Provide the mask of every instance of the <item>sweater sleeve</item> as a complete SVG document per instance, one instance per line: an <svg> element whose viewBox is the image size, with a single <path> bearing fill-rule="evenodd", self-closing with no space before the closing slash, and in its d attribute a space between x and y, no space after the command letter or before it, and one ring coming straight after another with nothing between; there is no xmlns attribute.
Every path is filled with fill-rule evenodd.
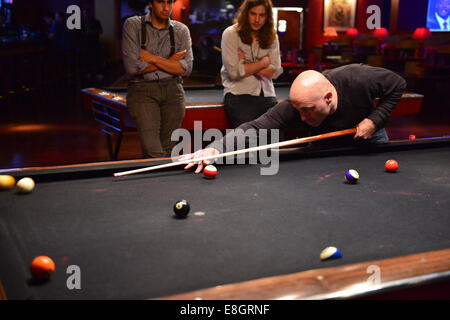
<svg viewBox="0 0 450 320"><path fill-rule="evenodd" d="M227 70L232 80L239 80L245 76L245 70L244 66L243 61L239 60L238 55L238 50L239 38L234 26L229 26L223 33L221 43L223 65Z"/></svg>
<svg viewBox="0 0 450 320"><path fill-rule="evenodd" d="M271 47L271 50L269 51L270 65L275 71L272 77L272 79L276 79L283 73L283 69L281 64L281 60L279 42L278 36L276 36L276 38L273 43Z"/></svg>
<svg viewBox="0 0 450 320"><path fill-rule="evenodd" d="M186 54L184 58L178 61L186 72L182 75L186 77L190 75L192 71L193 65L193 59L192 42L190 32L189 30L184 24L180 31L181 35L180 37L181 39L182 45L181 43L180 51L182 50L186 50Z"/></svg>
<svg viewBox="0 0 450 320"><path fill-rule="evenodd" d="M214 142L209 145L208 148L214 148L222 152L225 150L229 151L232 150L237 150L236 146L242 146L242 143L237 142L245 140L245 149L249 144L249 139L254 138L258 138L261 129L265 129L269 131L275 129L286 129L301 126L303 123L298 112L293 107L289 100L283 100L269 110L258 118L249 122L242 124L234 130L227 133L225 137L220 140ZM229 145L231 142L232 146Z"/></svg>
<svg viewBox="0 0 450 320"><path fill-rule="evenodd" d="M369 115L368 118L372 120L378 129L383 128L385 125L391 113L401 98L403 93L406 88L406 82L402 77L391 71L383 68L367 67L373 69L366 73L368 79L368 83L370 83L370 93L373 99L379 98L379 103Z"/></svg>
<svg viewBox="0 0 450 320"><path fill-rule="evenodd" d="M139 33L140 31L138 27L140 25L137 17L130 17L125 21L123 29L122 46L122 56L125 69L126 73L130 76L136 76L141 74L143 70L147 69L148 64L147 62L140 60L140 52Z"/></svg>

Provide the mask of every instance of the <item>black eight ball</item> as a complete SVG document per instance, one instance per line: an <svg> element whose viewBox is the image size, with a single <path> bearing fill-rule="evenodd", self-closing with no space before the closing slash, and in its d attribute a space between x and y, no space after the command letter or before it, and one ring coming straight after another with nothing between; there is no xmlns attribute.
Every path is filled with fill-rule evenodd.
<svg viewBox="0 0 450 320"><path fill-rule="evenodd" d="M176 216L176 217L181 218L185 218L188 214L190 210L190 206L188 202L185 200L180 200L175 203L173 209Z"/></svg>

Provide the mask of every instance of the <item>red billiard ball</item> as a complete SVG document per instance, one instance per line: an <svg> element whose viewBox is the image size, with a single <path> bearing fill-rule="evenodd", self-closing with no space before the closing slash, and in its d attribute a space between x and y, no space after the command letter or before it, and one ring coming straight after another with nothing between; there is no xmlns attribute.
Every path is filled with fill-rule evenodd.
<svg viewBox="0 0 450 320"><path fill-rule="evenodd" d="M409 140L411 141L415 141L416 140L416 136L414 135L409 135Z"/></svg>
<svg viewBox="0 0 450 320"><path fill-rule="evenodd" d="M52 259L46 256L39 256L35 258L34 258L31 264L30 269L33 278L39 281L43 281L48 279L55 271L55 265Z"/></svg>
<svg viewBox="0 0 450 320"><path fill-rule="evenodd" d="M397 161L393 160L388 160L387 162L386 160L385 167L386 171L391 172L396 172L399 166Z"/></svg>
<svg viewBox="0 0 450 320"><path fill-rule="evenodd" d="M204 171L203 172L205 177L211 179L215 178L217 174L217 170L215 166L211 165L207 165L204 169Z"/></svg>

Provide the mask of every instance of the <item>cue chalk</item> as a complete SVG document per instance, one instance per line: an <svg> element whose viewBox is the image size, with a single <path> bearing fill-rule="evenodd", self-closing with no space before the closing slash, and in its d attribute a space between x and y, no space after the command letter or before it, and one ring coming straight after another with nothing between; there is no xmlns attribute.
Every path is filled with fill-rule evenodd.
<svg viewBox="0 0 450 320"><path fill-rule="evenodd" d="M195 158L182 161L178 161L165 164L148 167L127 171L122 172L114 173L114 177L125 176L144 172L157 170L181 165L186 164L193 162L198 162L215 159L247 153L263 150L276 148L315 141L346 135L355 134L356 132L356 127L351 129L341 130L309 137L293 139L291 140L255 147L228 152L210 156L195 159ZM172 161L176 159L174 157Z"/></svg>

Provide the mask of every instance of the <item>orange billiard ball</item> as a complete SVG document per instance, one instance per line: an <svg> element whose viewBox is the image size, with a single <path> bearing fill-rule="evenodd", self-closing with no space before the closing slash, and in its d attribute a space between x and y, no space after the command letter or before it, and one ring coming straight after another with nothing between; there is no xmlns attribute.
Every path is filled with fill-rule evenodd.
<svg viewBox="0 0 450 320"><path fill-rule="evenodd" d="M55 265L52 259L46 256L39 256L34 258L31 264L30 269L32 275L34 279L41 281L47 280L55 271Z"/></svg>
<svg viewBox="0 0 450 320"><path fill-rule="evenodd" d="M16 184L16 181L14 177L9 175L0 175L0 190L5 190L13 188Z"/></svg>
<svg viewBox="0 0 450 320"><path fill-rule="evenodd" d="M391 173L396 172L399 166L397 161L393 160L388 160L387 162L386 160L385 167L386 171L391 172Z"/></svg>

